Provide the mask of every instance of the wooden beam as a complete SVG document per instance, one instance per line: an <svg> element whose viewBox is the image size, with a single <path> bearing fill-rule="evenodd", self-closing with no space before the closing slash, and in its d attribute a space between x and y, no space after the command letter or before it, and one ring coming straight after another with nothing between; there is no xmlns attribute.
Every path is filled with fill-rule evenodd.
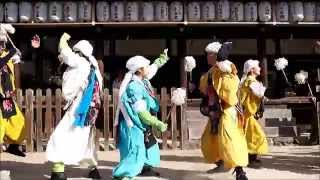
<svg viewBox="0 0 320 180"><path fill-rule="evenodd" d="M187 49L186 43L186 39L179 39L178 38L177 43L178 48L177 46L178 53L177 51L177 57L179 61L180 65L180 87L183 87L187 89L188 82L187 81L187 74L184 69L184 58L186 55L186 47Z"/></svg>

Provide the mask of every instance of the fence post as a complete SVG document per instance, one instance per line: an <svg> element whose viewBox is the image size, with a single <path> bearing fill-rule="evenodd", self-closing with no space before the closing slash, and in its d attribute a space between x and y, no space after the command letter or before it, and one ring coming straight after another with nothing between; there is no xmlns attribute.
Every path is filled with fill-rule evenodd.
<svg viewBox="0 0 320 180"><path fill-rule="evenodd" d="M33 90L29 89L27 89L26 92L26 100L25 98L26 106L25 114L26 122L26 137L27 143L26 148L27 152L32 152L34 151L34 147L33 134L34 126L33 107Z"/></svg>
<svg viewBox="0 0 320 180"><path fill-rule="evenodd" d="M52 131L53 124L52 111L52 93L51 89L47 89L46 91L45 108L45 136L47 139L50 135Z"/></svg>
<svg viewBox="0 0 320 180"><path fill-rule="evenodd" d="M119 90L115 89L113 89L113 124L112 122L113 128L113 137L116 142L116 139L115 139L117 135L116 136L117 132L117 128L113 125L115 125L115 116L118 103Z"/></svg>
<svg viewBox="0 0 320 180"><path fill-rule="evenodd" d="M21 110L22 112L23 104L22 106L23 102L23 94L21 89L17 89L17 93L16 98L17 96L17 102L16 100L17 104Z"/></svg>
<svg viewBox="0 0 320 180"><path fill-rule="evenodd" d="M168 99L167 90L166 88L161 88L161 118L162 122L167 122L168 119L166 119L167 117ZM167 142L168 136L167 131L162 134L162 149L167 149Z"/></svg>
<svg viewBox="0 0 320 180"><path fill-rule="evenodd" d="M55 109L56 117L55 115L56 119L54 120L56 120L54 124L54 128L56 126L61 119L62 115L60 114L62 114L61 109L62 111L62 98L61 100L62 94L61 89L56 89L55 96Z"/></svg>
<svg viewBox="0 0 320 180"><path fill-rule="evenodd" d="M171 131L172 137L171 135L172 139L172 148L175 149L177 148L177 125L176 110L177 108L175 104L172 104L171 119ZM171 88L171 97L172 95L172 94L175 89L176 88Z"/></svg>
<svg viewBox="0 0 320 180"><path fill-rule="evenodd" d="M41 89L37 89L36 92L36 125L35 129L36 135L36 150L37 152L41 152L43 151L42 142L42 133L43 129L42 116L42 91Z"/></svg>
<svg viewBox="0 0 320 180"><path fill-rule="evenodd" d="M103 118L104 126L104 139L105 151L109 150L109 143L110 129L109 125L110 121L109 112L109 90L107 89L104 90L103 103L103 110L104 114Z"/></svg>
<svg viewBox="0 0 320 180"><path fill-rule="evenodd" d="M181 150L186 149L187 141L188 137L187 133L187 129L186 114L187 105L187 101L186 99L186 103L181 106L180 107L180 113L181 127L180 132L181 130L180 135L180 148L183 149Z"/></svg>

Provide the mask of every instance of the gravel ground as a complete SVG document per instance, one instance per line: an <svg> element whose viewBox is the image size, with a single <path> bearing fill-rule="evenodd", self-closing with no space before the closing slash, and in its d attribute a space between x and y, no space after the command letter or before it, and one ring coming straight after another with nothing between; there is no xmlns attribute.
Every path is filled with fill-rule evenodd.
<svg viewBox="0 0 320 180"><path fill-rule="evenodd" d="M320 180L320 146L274 146L270 148L270 154L262 157L264 168L258 170L247 168L245 169L250 180ZM161 151L162 159L160 167L156 169L161 173L163 178L150 177L146 178L135 178L138 180L168 180L166 179L175 180L231 180L235 179L231 171L225 173L211 174L207 174L206 171L214 167L214 165L204 163L201 154L200 150L173 150L169 151ZM37 180L48 179L50 174L50 164L45 162L45 153L28 153L26 158L16 157L6 153L0 153L0 180ZM116 165L119 158L119 153L116 151L111 151L109 152L99 152L99 166L100 172L105 180L111 179L112 168ZM87 180L86 176L88 172L85 167L66 167L66 173L69 178L75 180Z"/></svg>

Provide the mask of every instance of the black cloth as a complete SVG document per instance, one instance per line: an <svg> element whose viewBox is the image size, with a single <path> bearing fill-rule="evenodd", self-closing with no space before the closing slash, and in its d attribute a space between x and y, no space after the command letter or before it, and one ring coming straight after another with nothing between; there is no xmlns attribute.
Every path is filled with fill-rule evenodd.
<svg viewBox="0 0 320 180"><path fill-rule="evenodd" d="M218 61L222 61L228 59L229 54L230 55L232 48L232 42L224 42L221 47L219 51L218 50L217 59Z"/></svg>

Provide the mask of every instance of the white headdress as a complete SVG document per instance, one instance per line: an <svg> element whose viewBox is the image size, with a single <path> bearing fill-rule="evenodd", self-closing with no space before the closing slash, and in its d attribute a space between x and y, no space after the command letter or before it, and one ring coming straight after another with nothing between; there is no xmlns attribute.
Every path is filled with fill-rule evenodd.
<svg viewBox="0 0 320 180"><path fill-rule="evenodd" d="M144 67L148 67L150 65L150 61L144 57L142 56L134 56L129 59L126 64L126 68L129 70L126 74L120 86L118 98L118 106L116 110L115 119L115 126L118 125L120 109L123 114L128 126L130 127L133 125L132 122L128 116L126 111L122 103L121 102L121 98L129 83L131 81L134 74L137 70Z"/></svg>
<svg viewBox="0 0 320 180"><path fill-rule="evenodd" d="M8 38L8 34L14 34L15 32L15 28L10 24L0 24L0 41L4 41L7 42Z"/></svg>
<svg viewBox="0 0 320 180"><path fill-rule="evenodd" d="M253 69L251 68L259 68L259 66L260 62L258 60L254 60L251 59L247 60L244 64L243 71L243 75L240 82L240 85L242 85L247 77L248 73Z"/></svg>
<svg viewBox="0 0 320 180"><path fill-rule="evenodd" d="M213 42L211 43L210 43L206 46L205 51L208 53L213 53L217 54L219 51L222 45L221 43L217 42Z"/></svg>

